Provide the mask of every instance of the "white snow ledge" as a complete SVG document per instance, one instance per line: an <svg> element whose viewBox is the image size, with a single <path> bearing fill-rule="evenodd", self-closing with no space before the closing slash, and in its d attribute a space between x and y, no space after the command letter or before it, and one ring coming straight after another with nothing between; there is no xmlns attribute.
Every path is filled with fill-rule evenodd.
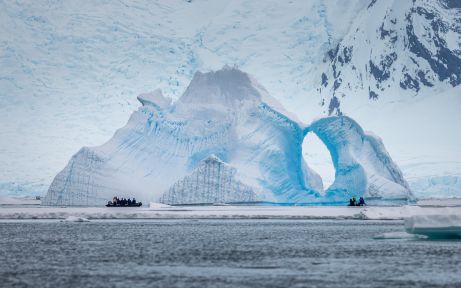
<svg viewBox="0 0 461 288"><path fill-rule="evenodd" d="M406 218L413 219L413 228L425 227L417 223L423 223L421 219L431 219L429 218L410 218L422 215L426 217L433 215L439 215L458 218L451 218L460 228L461 212L461 207L429 207L407 206L385 207L307 207L249 206L174 206L170 207L136 208L117 207L113 208L77 207L7 207L0 209L0 219L65 219L71 216L91 219L350 219L373 220L401 220Z"/></svg>

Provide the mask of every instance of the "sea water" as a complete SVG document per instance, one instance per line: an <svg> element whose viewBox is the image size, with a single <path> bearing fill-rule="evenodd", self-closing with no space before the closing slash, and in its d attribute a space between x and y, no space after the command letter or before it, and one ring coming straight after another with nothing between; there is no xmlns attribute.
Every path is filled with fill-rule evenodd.
<svg viewBox="0 0 461 288"><path fill-rule="evenodd" d="M248 287L384 287L445 286L461 287L461 241L437 241L407 237L388 239L375 239L378 234L403 232L403 221L304 220L104 220L76 223L54 220L0 221L0 287Z"/></svg>

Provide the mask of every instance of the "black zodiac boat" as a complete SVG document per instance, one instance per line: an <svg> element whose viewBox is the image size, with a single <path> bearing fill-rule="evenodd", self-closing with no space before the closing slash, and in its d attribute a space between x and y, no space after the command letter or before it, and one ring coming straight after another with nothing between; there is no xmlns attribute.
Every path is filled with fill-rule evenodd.
<svg viewBox="0 0 461 288"><path fill-rule="evenodd" d="M136 202L135 198L132 199L132 201L129 197L128 199L122 198L119 199L117 196L114 196L112 201L108 201L108 202L106 205L106 207L138 207L142 206L142 202Z"/></svg>
<svg viewBox="0 0 461 288"><path fill-rule="evenodd" d="M133 204L127 204L123 205L119 204L114 204L111 202L109 202L104 206L109 207L140 207L142 206L142 202L138 202Z"/></svg>

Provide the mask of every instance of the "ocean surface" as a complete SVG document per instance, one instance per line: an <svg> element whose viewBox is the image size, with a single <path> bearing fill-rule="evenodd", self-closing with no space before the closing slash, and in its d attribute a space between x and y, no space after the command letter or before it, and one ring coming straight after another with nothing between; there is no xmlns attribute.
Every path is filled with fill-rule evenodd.
<svg viewBox="0 0 461 288"><path fill-rule="evenodd" d="M0 222L0 287L438 287L461 287L461 240L429 240L413 238L387 239L374 239L379 234L403 231L403 223L399 221L307 220L260 220L103 220L80 223L64 222L57 220L21 220Z"/></svg>

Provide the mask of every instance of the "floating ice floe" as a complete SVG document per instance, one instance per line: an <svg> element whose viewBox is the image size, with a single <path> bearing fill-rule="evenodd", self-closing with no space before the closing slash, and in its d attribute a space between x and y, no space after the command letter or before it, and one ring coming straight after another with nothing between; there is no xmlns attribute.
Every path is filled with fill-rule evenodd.
<svg viewBox="0 0 461 288"><path fill-rule="evenodd" d="M399 231L395 232L388 232L381 234L378 235L372 238L380 240L383 239L410 239L408 240L417 239L424 239L428 237L424 235L411 234L404 231Z"/></svg>
<svg viewBox="0 0 461 288"><path fill-rule="evenodd" d="M88 222L90 221L86 218L74 216L69 216L65 219L61 221L64 222Z"/></svg>
<svg viewBox="0 0 461 288"><path fill-rule="evenodd" d="M441 214L437 215L416 215L405 218L405 230L409 233L422 235L426 235L430 238L461 238L461 214Z"/></svg>

